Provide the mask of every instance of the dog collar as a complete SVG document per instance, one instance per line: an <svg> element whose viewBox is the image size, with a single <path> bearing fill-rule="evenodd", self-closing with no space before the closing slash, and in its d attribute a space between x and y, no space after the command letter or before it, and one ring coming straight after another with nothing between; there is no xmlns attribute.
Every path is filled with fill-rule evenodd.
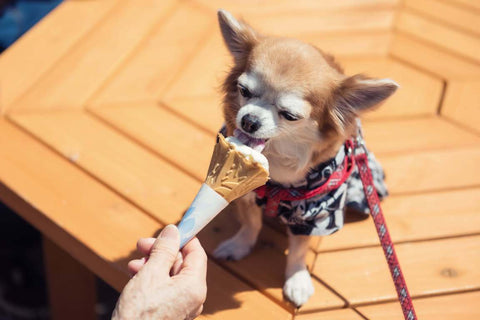
<svg viewBox="0 0 480 320"><path fill-rule="evenodd" d="M354 153L354 144L352 140L347 140L337 156L317 166L313 171L317 171L321 172L329 168L334 164L335 170L328 172L329 177L318 186L312 189L304 187L292 187L286 188L278 184L270 182L263 186L255 190L258 198L262 199L266 199L265 211L265 215L273 217L278 215L278 207L281 201L298 201L312 198L318 195L323 194L338 189L350 176L355 166ZM343 155L343 161L337 158Z"/></svg>

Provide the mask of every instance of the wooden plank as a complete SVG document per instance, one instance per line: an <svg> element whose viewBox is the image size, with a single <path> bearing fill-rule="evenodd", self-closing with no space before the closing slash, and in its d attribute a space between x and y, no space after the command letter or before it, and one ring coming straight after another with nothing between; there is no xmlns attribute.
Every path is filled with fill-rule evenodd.
<svg viewBox="0 0 480 320"><path fill-rule="evenodd" d="M459 292L480 288L480 268L478 268L480 259L480 235L460 238L396 245L397 254L410 292L413 297L428 296L434 294ZM314 273L347 299L353 305L390 300L392 301L396 299L395 289L381 247L376 247L319 254L314 267Z"/></svg>
<svg viewBox="0 0 480 320"><path fill-rule="evenodd" d="M375 55L384 56L388 53L392 37L390 31L370 31L372 32L349 33L315 34L297 35L298 39L311 43L325 51L336 56L343 56L347 57L356 56L367 56L371 57Z"/></svg>
<svg viewBox="0 0 480 320"><path fill-rule="evenodd" d="M295 320L362 320L363 318L351 309L341 309L339 310L334 310L330 311L318 312L307 314L299 315L295 317Z"/></svg>
<svg viewBox="0 0 480 320"><path fill-rule="evenodd" d="M192 55L196 54L199 46L212 29L217 17L214 13L208 14L200 8L181 2L177 9L169 16L167 20L152 33L148 37L135 55L116 73L114 78L93 99L92 104L99 105L117 102L159 99L164 96L164 91L189 62Z"/></svg>
<svg viewBox="0 0 480 320"><path fill-rule="evenodd" d="M405 7L421 14L427 17L433 18L446 24L475 34L480 34L480 30L478 27L478 21L480 14L477 12L460 7L448 2L432 0L415 1L413 0L406 0L404 3Z"/></svg>
<svg viewBox="0 0 480 320"><path fill-rule="evenodd" d="M167 89L163 98L168 103L171 98L195 97L204 96L220 96L219 94L222 83L232 63L232 59L225 46L218 30L215 31L198 50L171 85Z"/></svg>
<svg viewBox="0 0 480 320"><path fill-rule="evenodd" d="M480 65L468 61L454 54L436 48L422 41L417 40L402 34L395 33L391 49L391 53L394 57L411 64L421 70L425 70L440 77L449 79L477 79L480 75Z"/></svg>
<svg viewBox="0 0 480 320"><path fill-rule="evenodd" d="M244 283L210 260L208 264L207 285L208 289L207 298L202 315L199 319L253 319L257 318L262 319L292 319L291 313L273 302L257 291Z"/></svg>
<svg viewBox="0 0 480 320"><path fill-rule="evenodd" d="M480 52L480 38L470 34L462 32L441 24L439 24L408 11L401 11L396 22L396 30L409 34L426 42L442 48L457 55L479 63L480 59L477 52Z"/></svg>
<svg viewBox="0 0 480 320"><path fill-rule="evenodd" d="M131 53L154 26L166 16L173 4L173 0L166 1L146 0L140 5L135 0L126 0L111 13L101 24L62 59L46 74L23 96L17 102L14 107L15 111L36 110L46 111L57 109L81 109L87 100Z"/></svg>
<svg viewBox="0 0 480 320"><path fill-rule="evenodd" d="M27 221L79 261L102 278L113 287L120 291L128 279L126 264L134 255L137 238L154 235L161 225L76 167L5 120L0 119L0 190L0 198Z"/></svg>
<svg viewBox="0 0 480 320"><path fill-rule="evenodd" d="M480 309L477 304L480 300L480 292L476 292L455 294L429 298L415 299L414 304L418 318L424 320L449 320L453 319L464 320L476 320L480 318ZM400 319L404 319L399 302L389 303L369 306L359 307L358 310L369 319L387 320Z"/></svg>
<svg viewBox="0 0 480 320"><path fill-rule="evenodd" d="M223 266L247 281L260 291L292 311L294 310L293 306L284 301L282 290L284 282L285 262L286 264L285 251L287 247L287 238L266 226L264 226L260 234L259 239L251 254L239 261L219 261ZM238 229L239 225L229 208L220 214L200 233L199 238L207 252L211 254L218 244L222 241L234 235ZM336 295L316 280L313 280L315 293L305 305L301 307L300 312L310 312L330 308L344 306L344 302ZM307 257L307 263L311 265L314 258L313 252L310 252Z"/></svg>
<svg viewBox="0 0 480 320"><path fill-rule="evenodd" d="M69 319L76 320L92 320L98 318L95 312L96 296L96 280L94 274L82 265L54 243L44 237L43 240L43 246L44 262L50 307L50 319L55 320Z"/></svg>
<svg viewBox="0 0 480 320"><path fill-rule="evenodd" d="M371 31L389 30L393 24L394 14L394 10L386 9L382 9L372 11L368 10L364 11L341 11L334 14L330 12L318 11L306 11L298 15L292 15L291 12L273 13L260 13L252 12L245 15L245 19L251 22L251 25L264 33L269 34L283 36L291 36L295 37L304 34L313 34L334 32Z"/></svg>
<svg viewBox="0 0 480 320"><path fill-rule="evenodd" d="M117 2L113 1L65 1L44 18L5 51L0 55L0 111L5 112L7 107L30 87L48 70L79 41L110 11Z"/></svg>
<svg viewBox="0 0 480 320"><path fill-rule="evenodd" d="M365 118L378 118L435 114L442 94L443 84L441 80L390 58L369 58L340 59L340 63L345 67L346 74L351 75L361 73L377 78L390 78L396 81L400 86L396 93L375 111L365 113Z"/></svg>
<svg viewBox="0 0 480 320"><path fill-rule="evenodd" d="M463 130L439 117L428 117L430 118L411 119L387 121L363 121L364 134L368 148L378 155L394 154L408 152L414 152L441 149L468 147L480 146L480 138L476 135Z"/></svg>
<svg viewBox="0 0 480 320"><path fill-rule="evenodd" d="M417 153L391 156L379 156L380 162L383 166L387 175L387 182L392 194L421 192L470 187L480 185L480 175L476 174L472 174L476 169L480 160L480 148L462 148L464 149L438 150L421 153Z"/></svg>
<svg viewBox="0 0 480 320"><path fill-rule="evenodd" d="M384 9L388 8L392 9L398 6L399 0L347 0L327 1L305 0L296 1L294 3L289 0L272 0L262 1L260 6L258 0L250 0L239 2L235 1L213 0L196 0L200 3L211 8L213 10L218 10L218 8L224 8L236 14L244 14L250 12L265 12L269 13L292 12L299 14L304 11L326 11L361 10L369 10Z"/></svg>
<svg viewBox="0 0 480 320"><path fill-rule="evenodd" d="M216 135L224 123L223 110L220 95L214 96L189 96L167 99L165 103L167 108L179 114L193 123L212 133L212 135Z"/></svg>
<svg viewBox="0 0 480 320"><path fill-rule="evenodd" d="M392 238L395 243L402 242L443 238L480 233L480 188L462 190L437 192L433 193L398 196L391 196L381 203ZM347 222L342 230L330 236L321 238L320 244L317 248L319 252L359 247L378 245L379 240L370 216L366 220ZM346 218L353 220L356 216L350 214Z"/></svg>
<svg viewBox="0 0 480 320"><path fill-rule="evenodd" d="M92 110L93 112L134 139L136 141L159 154L164 159L175 165L200 181L204 181L207 172L215 142L215 135L201 130L170 112L162 108L158 104L152 103L143 103L135 105L125 106L104 107Z"/></svg>
<svg viewBox="0 0 480 320"><path fill-rule="evenodd" d="M443 105L442 107L441 114L450 119L470 129L480 132L480 129L478 125L478 121L480 118L480 80L475 81L450 81L448 84Z"/></svg>
<svg viewBox="0 0 480 320"><path fill-rule="evenodd" d="M453 4L468 10L469 9L475 9L480 10L480 3L476 0L443 0Z"/></svg>
<svg viewBox="0 0 480 320"><path fill-rule="evenodd" d="M200 184L195 180L136 144L99 121L82 112L57 112L46 114L17 114L13 119L22 126L72 162L76 164L106 184L165 224L178 222L182 215L197 192Z"/></svg>

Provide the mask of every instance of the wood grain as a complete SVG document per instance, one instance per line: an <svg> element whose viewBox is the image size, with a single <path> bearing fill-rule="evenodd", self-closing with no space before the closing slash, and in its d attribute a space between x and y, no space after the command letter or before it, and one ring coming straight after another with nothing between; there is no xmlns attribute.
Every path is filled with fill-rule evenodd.
<svg viewBox="0 0 480 320"><path fill-rule="evenodd" d="M173 0L164 1L144 0L142 6L137 5L137 1L126 0L106 17L98 27L82 41L78 43L72 51L57 63L31 89L16 102L14 108L15 112L30 110L41 111L72 109L81 109L87 100L118 67L131 53L154 26L165 17L173 3Z"/></svg>
<svg viewBox="0 0 480 320"><path fill-rule="evenodd" d="M115 1L105 0L107 1L69 1L63 2L32 29L1 54L0 59L0 110L3 114L10 105L39 80L42 75L54 66L58 60L69 52L75 44L83 38L100 20L106 16L115 5Z"/></svg>
<svg viewBox="0 0 480 320"><path fill-rule="evenodd" d="M341 310L336 310L320 312L298 315L294 318L297 320L359 320L364 319L351 309L339 309Z"/></svg>
<svg viewBox="0 0 480 320"><path fill-rule="evenodd" d="M432 193L397 196L390 196L381 203L391 236L395 243L400 242L424 240L480 233L480 188L473 188L464 190L436 192ZM346 217L354 221L345 224L344 228L329 237L322 237L317 251L328 251L366 246L379 245L379 240L371 217L358 221L354 220L359 217L350 212ZM432 227L433 222L435 227Z"/></svg>
<svg viewBox="0 0 480 320"><path fill-rule="evenodd" d="M56 112L45 114L21 114L14 116L14 120L59 153L134 203L165 224L178 222L199 189L200 183L130 140L104 124L82 112Z"/></svg>
<svg viewBox="0 0 480 320"><path fill-rule="evenodd" d="M387 174L387 182L393 194L404 193L414 194L418 192L436 191L449 189L470 187L480 185L480 176L472 173L476 171L477 164L480 160L480 149L475 147L458 149L440 150L410 154L386 156L381 155L378 157Z"/></svg>
<svg viewBox="0 0 480 320"><path fill-rule="evenodd" d="M480 34L480 30L478 27L478 12L457 6L450 2L446 1L425 0L421 1L409 0L405 0L405 7L423 15L423 16L432 18L447 25L475 34Z"/></svg>
<svg viewBox="0 0 480 320"><path fill-rule="evenodd" d="M444 0L446 1L457 6L467 10L473 9L480 10L480 4L475 0Z"/></svg>
<svg viewBox="0 0 480 320"><path fill-rule="evenodd" d="M196 128L190 123L181 119L174 114L164 109L156 103L142 103L141 104L125 106L103 107L92 111L103 119L131 137L136 141L159 154L162 158L181 168L190 175L203 182L206 175L215 142L215 135Z"/></svg>
<svg viewBox="0 0 480 320"><path fill-rule="evenodd" d="M184 67L181 73L167 89L163 98L168 102L172 98L198 97L211 96L220 97L220 91L223 81L226 76L229 69L232 64L232 60L230 54L225 47L218 28L215 25L213 35L206 39L195 54Z"/></svg>
<svg viewBox="0 0 480 320"><path fill-rule="evenodd" d="M480 38L470 34L460 31L424 18L421 16L407 11L403 11L399 15L396 21L396 27L398 31L409 34L426 42L442 48L457 55L479 63L480 59L477 54L480 50Z"/></svg>
<svg viewBox="0 0 480 320"><path fill-rule="evenodd" d="M475 81L450 81L448 85L441 113L446 117L453 120L461 125L478 133L480 132L479 124L480 114L480 80Z"/></svg>
<svg viewBox="0 0 480 320"><path fill-rule="evenodd" d="M480 138L439 117L429 117L427 118L384 121L363 121L364 135L368 148L376 154L389 155L401 153L408 153L444 149L446 150L456 148L480 146Z"/></svg>
<svg viewBox="0 0 480 320"><path fill-rule="evenodd" d="M389 49L392 37L391 32L386 30L380 31L356 32L351 32L326 34L322 33L318 34L300 34L296 36L299 39L312 44L335 56L348 57L369 56L367 57L378 56L384 56L388 54Z"/></svg>
<svg viewBox="0 0 480 320"><path fill-rule="evenodd" d="M289 12L273 13L260 13L254 12L245 14L245 19L252 22L252 26L263 33L282 36L298 37L303 34L313 34L356 31L372 31L389 30L393 24L394 15L394 11L390 9L379 9L371 11L340 11L333 15L327 12L304 11L301 15L293 15Z"/></svg>
<svg viewBox="0 0 480 320"><path fill-rule="evenodd" d="M359 58L345 59L339 58L340 62L344 67L347 75L363 73L374 78L390 78L399 84L400 88L383 104L374 111L365 113L365 118L392 118L402 116L414 116L435 114L437 110L441 95L443 85L440 79L424 73L400 62L389 58ZM429 91L428 95L422 94Z"/></svg>
<svg viewBox="0 0 480 320"><path fill-rule="evenodd" d="M480 65L466 60L453 53L441 50L422 41L398 33L394 35L391 50L390 52L392 56L408 63L420 70L424 70L444 79L477 79L480 75Z"/></svg>
<svg viewBox="0 0 480 320"><path fill-rule="evenodd" d="M480 316L480 309L477 304L480 300L480 292L465 293L420 299L415 299L414 304L418 318L424 320L448 320L452 319L465 320L477 320ZM404 319L400 306L397 302L371 306L359 307L358 310L369 319L387 320L400 319Z"/></svg>
<svg viewBox="0 0 480 320"><path fill-rule="evenodd" d="M208 15L201 9L182 2L174 12L146 38L143 44L136 52L116 73L114 77L92 99L91 104L99 105L117 102L150 100L162 98L165 90L186 65L212 29L215 19L215 14Z"/></svg>
<svg viewBox="0 0 480 320"><path fill-rule="evenodd" d="M460 238L396 245L397 254L410 292L413 297L426 296L434 294L460 292L480 288L480 272L478 267L480 256L480 235ZM319 254L315 263L314 273L339 292L353 305L374 301L377 302L397 299L394 287L382 249L379 247L369 248Z"/></svg>
<svg viewBox="0 0 480 320"><path fill-rule="evenodd" d="M169 109L179 114L190 122L200 127L204 130L209 132L213 135L216 135L224 123L223 110L221 99L218 95L202 96L189 96L185 95L185 96L166 100L164 106Z"/></svg>
<svg viewBox="0 0 480 320"><path fill-rule="evenodd" d="M270 13L295 12L296 14L300 14L304 11L316 11L314 12L334 11L364 10L387 9L392 9L398 6L399 0L346 0L328 1L304 0L296 1L293 6L291 0L266 0L262 1L260 6L258 0L247 0L242 2L218 0L196 0L199 2L215 11L219 8L224 8L237 14L244 14L250 12L265 12Z"/></svg>

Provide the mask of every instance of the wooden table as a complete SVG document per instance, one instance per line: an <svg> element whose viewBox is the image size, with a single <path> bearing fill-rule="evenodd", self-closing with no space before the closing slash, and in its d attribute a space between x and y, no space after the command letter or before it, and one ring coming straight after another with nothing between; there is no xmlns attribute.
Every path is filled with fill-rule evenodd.
<svg viewBox="0 0 480 320"><path fill-rule="evenodd" d="M301 38L335 54L350 74L361 72L397 80L402 88L381 108L364 119L367 141L386 168L391 195L383 206L420 319L480 319L480 280L480 114L480 5L476 0L406 0L272 1L248 1L100 0L85 1L66 1L0 56L0 199L43 233L54 319L67 315L84 319L93 317L93 309L85 307L94 303L92 271L119 291L127 281L126 262L135 256L135 242L139 237L153 236L164 224L177 222L197 191L207 167L216 132L222 122L217 89L230 61L221 41L216 23L216 7L223 7L241 15L263 32ZM348 223L340 233L312 242L308 261L314 276L315 296L297 311L284 301L281 294L286 237L274 223L265 226L253 254L240 262L209 261L209 290L203 319L402 319L390 277L370 219ZM219 216L200 236L208 253L237 228L227 213Z"/></svg>

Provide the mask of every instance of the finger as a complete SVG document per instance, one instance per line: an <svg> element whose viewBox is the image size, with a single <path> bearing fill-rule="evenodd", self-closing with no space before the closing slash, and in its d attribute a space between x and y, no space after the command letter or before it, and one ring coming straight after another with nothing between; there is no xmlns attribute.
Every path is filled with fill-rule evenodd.
<svg viewBox="0 0 480 320"><path fill-rule="evenodd" d="M140 258L142 259L136 259L129 261L127 266L129 271L132 276L136 274L144 265L146 260L145 258Z"/></svg>
<svg viewBox="0 0 480 320"><path fill-rule="evenodd" d="M193 274L200 279L206 279L207 257L205 252L198 239L194 238L188 243L185 246L182 250L183 258L182 271L181 269L180 274L185 272Z"/></svg>
<svg viewBox="0 0 480 320"><path fill-rule="evenodd" d="M170 275L173 276L179 273L183 264L183 257L181 252L178 252L176 259L170 272Z"/></svg>
<svg viewBox="0 0 480 320"><path fill-rule="evenodd" d="M162 231L154 243L150 253L149 260L149 264L154 265L154 266L158 272L168 275L176 259L180 244L180 237L178 229L175 225L167 225Z"/></svg>
<svg viewBox="0 0 480 320"><path fill-rule="evenodd" d="M150 255L151 250L156 239L154 238L140 238L137 242L137 250L144 255Z"/></svg>

